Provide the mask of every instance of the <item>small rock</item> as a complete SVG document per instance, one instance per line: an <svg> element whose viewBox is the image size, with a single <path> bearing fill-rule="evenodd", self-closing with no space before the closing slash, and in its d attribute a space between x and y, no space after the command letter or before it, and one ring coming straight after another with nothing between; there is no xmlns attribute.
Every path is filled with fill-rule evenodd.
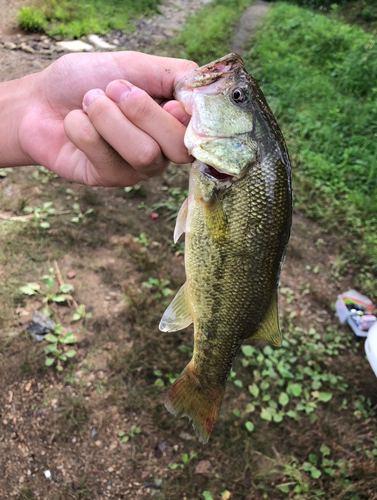
<svg viewBox="0 0 377 500"><path fill-rule="evenodd" d="M199 462L195 470L195 473L198 474L206 474L210 472L212 468L212 465L210 461L208 460L203 460Z"/></svg>
<svg viewBox="0 0 377 500"><path fill-rule="evenodd" d="M68 279L74 279L76 276L76 272L74 271L69 271L66 276L67 276Z"/></svg>
<svg viewBox="0 0 377 500"><path fill-rule="evenodd" d="M52 478L51 477L51 473L50 470L46 470L44 473L45 477L48 479Z"/></svg>
<svg viewBox="0 0 377 500"><path fill-rule="evenodd" d="M93 428L91 431L91 437L93 438L98 434L97 430Z"/></svg>
<svg viewBox="0 0 377 500"><path fill-rule="evenodd" d="M187 440L191 440L195 439L194 436L186 432L182 431L180 434L181 439Z"/></svg>
<svg viewBox="0 0 377 500"><path fill-rule="evenodd" d="M98 440L95 442L95 444L97 447L101 447L102 445L102 441Z"/></svg>
<svg viewBox="0 0 377 500"><path fill-rule="evenodd" d="M97 35L93 34L92 34L88 36L88 41L96 47L102 49L107 49L107 50L116 48L116 46L109 43L104 40Z"/></svg>
<svg viewBox="0 0 377 500"><path fill-rule="evenodd" d="M6 41L2 43L4 44L3 45L5 49L11 50L15 50L17 47L17 45L12 42Z"/></svg>
<svg viewBox="0 0 377 500"><path fill-rule="evenodd" d="M29 316L30 315L30 311L26 310L26 309L19 307L16 310L16 314L21 317Z"/></svg>
<svg viewBox="0 0 377 500"><path fill-rule="evenodd" d="M34 49L25 43L21 43L20 48L22 50L25 52L32 54L36 53L35 52L35 49Z"/></svg>
<svg viewBox="0 0 377 500"><path fill-rule="evenodd" d="M76 52L91 51L93 50L93 46L79 40L75 40L71 41L63 41L57 42L57 46L71 52Z"/></svg>

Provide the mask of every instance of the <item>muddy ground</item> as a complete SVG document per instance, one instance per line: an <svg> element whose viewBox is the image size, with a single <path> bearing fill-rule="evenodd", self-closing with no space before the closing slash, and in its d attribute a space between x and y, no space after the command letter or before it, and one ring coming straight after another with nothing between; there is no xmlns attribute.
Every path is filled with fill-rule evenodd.
<svg viewBox="0 0 377 500"><path fill-rule="evenodd" d="M163 176L144 183L139 190L91 188L70 184L36 167L17 168L0 178L0 292L0 499L138 499L199 500L204 491L211 491L214 499L227 498L241 500L285 498L267 474L264 488L258 488L254 473L267 457L307 455L315 444L330 441L341 456L349 443L375 433L376 418L355 421L352 412L341 418L335 408L319 422L293 423L280 428L265 422L263 443L242 430L233 410L244 406L245 391L229 385L219 419L207 447L198 443L187 420L177 420L164 409L163 400L169 378L178 374L189 361L192 344L192 329L166 335L158 331L158 322L173 294L185 280L182 245L172 245L174 216L184 198L188 180L188 166L171 165ZM376 379L365 359L362 342L355 342L348 328L339 326L333 307L337 294L352 287L354 270L343 266L338 257L340 248L346 244L342 239L325 233L316 224L295 211L291 243L281 279L282 293L280 303L283 323L325 332L329 327L352 339L352 350L336 361L353 394L361 394L376 404ZM77 305L84 304L93 317L71 323L76 304L51 304L55 319L71 329L78 337L77 354L61 373L45 365L44 343L34 342L28 331L34 310L42 310L42 298L22 296L18 288L29 282L43 283L42 276L48 274L50 268L59 270L62 280L74 286L73 298ZM46 67L52 59L18 51L0 49L0 80L9 80ZM34 220L20 221L25 206L40 206L51 200L59 215L47 217L51 228L43 229ZM358 499L376 498L375 461L360 458L359 484L367 485ZM10 13L0 21L2 35L12 36L16 34L9 2L0 2L1 11ZM75 202L83 213L90 208L93 212L72 223ZM325 490L323 498L352 498L339 489L336 495L328 496ZM242 371L239 360L234 367Z"/></svg>

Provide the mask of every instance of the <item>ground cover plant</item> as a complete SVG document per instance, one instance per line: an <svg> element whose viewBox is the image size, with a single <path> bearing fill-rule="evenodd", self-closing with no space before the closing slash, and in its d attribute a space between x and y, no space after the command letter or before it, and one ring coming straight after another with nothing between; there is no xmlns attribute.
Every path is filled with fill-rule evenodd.
<svg viewBox="0 0 377 500"><path fill-rule="evenodd" d="M171 43L172 49L170 53L194 60L201 65L224 55L229 51L229 43L232 37L233 29L239 18L242 12L253 1L249 0L213 0L202 9L188 18L185 27L177 37Z"/></svg>
<svg viewBox="0 0 377 500"><path fill-rule="evenodd" d="M377 214L376 138L377 134L377 48L375 37L356 26L351 26L311 11L287 4L276 4L270 11L266 20L256 34L252 48L246 59L270 100L288 141L293 159L296 188L296 205L304 208L308 214L330 228L338 227L342 232L353 233L345 250L347 259L355 262L359 266L365 265L360 274L359 287L363 282L366 290L372 294L375 286L373 274L377 268L376 240Z"/></svg>
<svg viewBox="0 0 377 500"><path fill-rule="evenodd" d="M92 33L103 34L113 29L124 30L132 30L131 20L142 15L149 16L156 13L161 0L139 0L135 2L131 0L114 0L110 2L103 0L90 0L83 2L49 0L37 1L33 5L21 7L18 20L20 27L26 31L45 32L52 37L57 35L67 38L73 38Z"/></svg>

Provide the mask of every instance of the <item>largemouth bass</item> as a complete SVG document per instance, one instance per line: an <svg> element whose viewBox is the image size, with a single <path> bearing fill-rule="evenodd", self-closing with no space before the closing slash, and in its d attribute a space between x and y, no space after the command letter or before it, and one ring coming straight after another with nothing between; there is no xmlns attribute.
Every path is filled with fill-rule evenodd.
<svg viewBox="0 0 377 500"><path fill-rule="evenodd" d="M289 239L292 214L292 195L290 162L282 134L258 84L246 71L242 60L237 54L231 54L191 72L176 85L175 96L192 116L185 137L185 145L196 159L191 168L188 198L179 212L174 235L175 242L185 232L185 264L187 280L166 311L160 323L161 331L176 331L194 323L194 351L192 359L166 395L165 407L176 416L187 416L192 422L200 442L207 443L217 417L224 395L226 382L234 358L244 339L252 337L266 340L276 346L281 345L277 299L279 278Z"/></svg>

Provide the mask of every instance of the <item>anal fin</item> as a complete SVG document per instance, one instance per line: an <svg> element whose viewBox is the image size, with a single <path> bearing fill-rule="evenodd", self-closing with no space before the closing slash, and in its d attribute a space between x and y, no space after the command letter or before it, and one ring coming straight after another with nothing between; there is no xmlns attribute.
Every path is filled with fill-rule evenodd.
<svg viewBox="0 0 377 500"><path fill-rule="evenodd" d="M277 299L277 290L273 295L270 305L266 314L263 320L259 326L258 330L255 334L251 335L254 338L265 340L271 344L275 346L280 347L282 342L282 337L279 324L278 310Z"/></svg>

